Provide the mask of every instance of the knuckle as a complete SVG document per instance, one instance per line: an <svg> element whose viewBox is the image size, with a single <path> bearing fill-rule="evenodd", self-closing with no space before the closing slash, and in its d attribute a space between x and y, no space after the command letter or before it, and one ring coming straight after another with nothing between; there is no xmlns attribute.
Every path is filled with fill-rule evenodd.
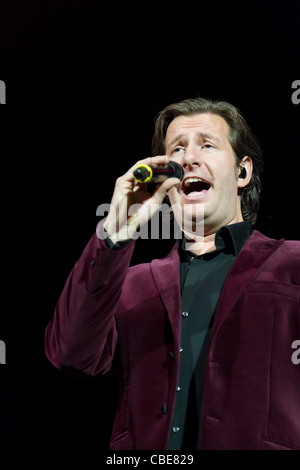
<svg viewBox="0 0 300 470"><path fill-rule="evenodd" d="M124 177L121 176L117 177L116 181L116 185L120 184L122 182L123 178Z"/></svg>

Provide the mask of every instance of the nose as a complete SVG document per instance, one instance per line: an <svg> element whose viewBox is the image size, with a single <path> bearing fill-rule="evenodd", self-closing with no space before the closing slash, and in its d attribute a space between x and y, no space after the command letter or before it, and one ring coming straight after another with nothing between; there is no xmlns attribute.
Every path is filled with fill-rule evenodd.
<svg viewBox="0 0 300 470"><path fill-rule="evenodd" d="M185 169L197 167L201 166L203 162L201 156L201 152L194 147L196 146L190 146L185 149L185 150L182 156L181 166Z"/></svg>

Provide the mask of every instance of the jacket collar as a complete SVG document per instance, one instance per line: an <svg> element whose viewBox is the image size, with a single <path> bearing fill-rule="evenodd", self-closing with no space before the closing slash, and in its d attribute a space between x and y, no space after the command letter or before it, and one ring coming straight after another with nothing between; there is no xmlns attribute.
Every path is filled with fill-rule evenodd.
<svg viewBox="0 0 300 470"><path fill-rule="evenodd" d="M179 258L177 242L167 257L162 259L155 259L151 262L150 266L157 289L166 309L172 327L175 343L178 347L180 340L181 317L180 313L181 305L180 280L179 275Z"/></svg>
<svg viewBox="0 0 300 470"><path fill-rule="evenodd" d="M253 277L266 261L282 244L285 240L283 239L279 240L271 239L265 236L255 229L250 237L249 237L234 263L227 277L222 290L216 312L212 336L227 317L229 312L232 310L243 291L248 281Z"/></svg>

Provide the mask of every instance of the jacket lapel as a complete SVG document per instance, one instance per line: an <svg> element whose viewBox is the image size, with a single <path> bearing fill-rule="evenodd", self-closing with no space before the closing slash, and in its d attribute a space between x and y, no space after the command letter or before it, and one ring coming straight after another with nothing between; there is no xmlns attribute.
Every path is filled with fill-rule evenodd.
<svg viewBox="0 0 300 470"><path fill-rule="evenodd" d="M160 296L165 307L172 327L175 341L178 345L180 341L180 324L181 318L180 314L181 304L180 281L179 276L179 257L177 243L175 245L167 257L163 259L156 259L152 261L150 265L155 283Z"/></svg>
<svg viewBox="0 0 300 470"><path fill-rule="evenodd" d="M259 232L255 230L249 238L240 252L227 277L222 290L217 309L213 331L216 332L216 331L226 318L228 314L233 308L243 291L248 281L254 276L257 271L270 256L281 246L285 239L277 240L268 238Z"/></svg>
<svg viewBox="0 0 300 470"><path fill-rule="evenodd" d="M239 254L228 275L223 287L216 313L213 330L213 335L226 318L236 303L247 283L255 274L260 267L283 243L285 239L277 240L268 238L259 232L254 230ZM178 345L180 341L180 326L181 318L180 314L181 302L179 271L179 257L176 243L169 255L163 259L155 259L150 264L153 276L157 289L168 314L173 331L175 341Z"/></svg>

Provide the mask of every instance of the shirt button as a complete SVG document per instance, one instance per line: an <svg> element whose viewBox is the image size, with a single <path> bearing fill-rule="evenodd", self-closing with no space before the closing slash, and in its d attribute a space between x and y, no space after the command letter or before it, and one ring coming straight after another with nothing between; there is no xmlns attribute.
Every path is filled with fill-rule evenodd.
<svg viewBox="0 0 300 470"><path fill-rule="evenodd" d="M181 429L177 426L173 426L172 429L173 432L176 433Z"/></svg>
<svg viewBox="0 0 300 470"><path fill-rule="evenodd" d="M181 387L179 386L178 385L176 390L177 392L181 390Z"/></svg>
<svg viewBox="0 0 300 470"><path fill-rule="evenodd" d="M182 346L181 348L180 346L179 352L181 353L183 350Z"/></svg>
<svg viewBox="0 0 300 470"><path fill-rule="evenodd" d="M91 263L91 266L94 266L96 263L95 259L93 259Z"/></svg>
<svg viewBox="0 0 300 470"><path fill-rule="evenodd" d="M188 317L189 315L190 314L186 311L185 311L183 312L182 313L182 317Z"/></svg>

